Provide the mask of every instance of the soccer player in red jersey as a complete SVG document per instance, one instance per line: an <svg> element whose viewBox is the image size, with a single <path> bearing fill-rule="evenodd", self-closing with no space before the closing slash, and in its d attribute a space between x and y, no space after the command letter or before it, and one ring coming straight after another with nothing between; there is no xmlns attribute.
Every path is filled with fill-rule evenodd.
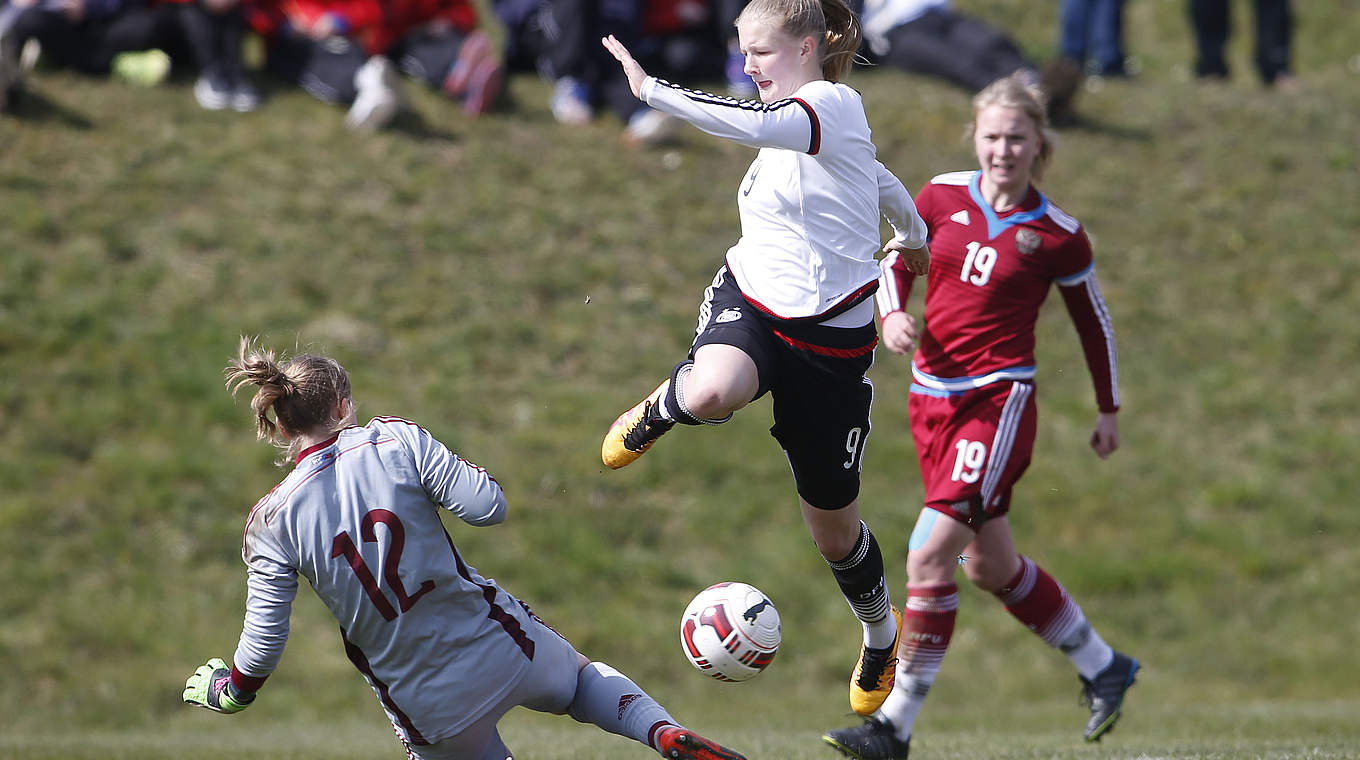
<svg viewBox="0 0 1360 760"><path fill-rule="evenodd" d="M903 356L915 348L909 404L910 422L926 492L925 504L909 542L906 604L895 686L880 709L861 726L830 732L823 738L842 752L864 760L906 758L913 724L939 669L953 633L958 602L955 572L961 561L969 581L995 595L1020 622L1069 657L1078 670L1092 711L1083 735L1094 742L1113 727L1140 664L1110 647L1087 621L1081 609L1056 580L1015 548L1007 518L1013 486L1030 463L1036 428L1034 343L1038 309L1055 282L1078 332L1095 389L1099 412L1090 445L1102 460L1119 448L1117 362L1111 321L1096 278L1089 240L1078 221L1055 206L1035 186L1051 158L1053 141L1039 93L1015 74L989 85L974 99L973 138L980 170L937 175L915 198L927 226L933 260L926 285L924 329L904 309L915 276L891 256L884 260L879 299L884 346Z"/></svg>

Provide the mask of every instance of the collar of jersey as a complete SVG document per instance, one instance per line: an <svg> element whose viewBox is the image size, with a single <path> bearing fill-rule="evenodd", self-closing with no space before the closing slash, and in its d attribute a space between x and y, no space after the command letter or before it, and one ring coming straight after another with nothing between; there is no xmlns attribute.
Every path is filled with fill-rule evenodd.
<svg viewBox="0 0 1360 760"><path fill-rule="evenodd" d="M325 440L306 448L299 453L295 460L295 465L300 464L303 459L320 450L328 447L334 444L338 438L338 433Z"/></svg>
<svg viewBox="0 0 1360 760"><path fill-rule="evenodd" d="M995 239L1010 226L1027 222L1040 218L1047 213L1047 199L1042 193L1036 190L1039 197L1039 204L1032 210L1011 214L1004 218L999 217L996 212L983 197L980 190L980 180L982 171L974 171L968 183L970 195L975 204L983 213L987 221L989 240Z"/></svg>

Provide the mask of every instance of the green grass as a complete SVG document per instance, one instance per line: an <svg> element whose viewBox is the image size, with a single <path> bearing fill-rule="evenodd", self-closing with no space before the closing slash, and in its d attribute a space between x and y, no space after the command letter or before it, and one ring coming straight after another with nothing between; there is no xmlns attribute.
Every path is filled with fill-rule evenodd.
<svg viewBox="0 0 1360 760"><path fill-rule="evenodd" d="M396 757L399 753L372 695L342 655L329 613L303 591L283 664L251 711L227 720L179 704L182 680L209 655L233 652L245 593L238 548L245 510L282 475L219 375L242 332L330 352L352 370L361 413L411 416L500 480L511 498L510 522L489 531L449 524L464 553L591 654L632 674L679 717L758 758L826 757L817 734L846 721L844 681L859 633L799 520L785 461L770 437L767 400L720 430L683 430L627 471L603 472L595 452L607 422L655 383L687 347L700 293L738 232L733 193L752 152L691 132L665 150L627 151L611 119L577 130L553 125L541 82L515 79L516 110L472 122L430 94L414 92L414 111L389 132L365 138L345 132L340 111L279 88L256 115L203 113L183 84L144 89L45 72L25 118L0 117L0 667L0 756L22 758L236 756L242 748L271 758ZM1263 92L1250 76L1245 6L1232 49L1238 79L1207 89L1189 81L1190 44L1181 0L1146 0L1128 5L1129 45L1143 73L1081 97L1082 127L1066 131L1044 190L1089 227L1121 348L1123 449L1103 464L1085 446L1096 413L1076 336L1055 297L1039 323L1041 435L1012 519L1019 543L1068 586L1107 639L1145 661L1120 729L1099 747L1082 746L1073 671L982 594L965 588L958 633L913 745L920 758L1360 758L1357 586L1360 582L1357 380L1360 297L1360 95L1355 0L1297 4L1299 94ZM689 670L677 648L675 622L692 593L719 577L751 580L776 599L785 622L785 645L772 669L750 685L718 685ZM929 80L880 71L857 73L883 160L915 190L932 174L974 165L960 134L970 96ZM878 390L862 500L900 590L905 545L921 494L905 418L906 362L883 351L872 374ZM644 750L563 719L513 714L503 732L523 758L645 757ZM957 5L1009 22L1036 58L1052 51L1052 8L982 0Z"/></svg>

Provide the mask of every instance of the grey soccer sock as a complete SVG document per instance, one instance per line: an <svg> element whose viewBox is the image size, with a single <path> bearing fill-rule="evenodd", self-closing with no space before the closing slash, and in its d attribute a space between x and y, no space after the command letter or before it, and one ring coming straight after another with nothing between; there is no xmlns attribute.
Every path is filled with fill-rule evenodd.
<svg viewBox="0 0 1360 760"><path fill-rule="evenodd" d="M630 738L656 749L654 742L656 731L667 725L678 725L665 709L626 676L605 663L593 661L580 671L575 696L568 709L568 715L580 722L594 724L611 733Z"/></svg>

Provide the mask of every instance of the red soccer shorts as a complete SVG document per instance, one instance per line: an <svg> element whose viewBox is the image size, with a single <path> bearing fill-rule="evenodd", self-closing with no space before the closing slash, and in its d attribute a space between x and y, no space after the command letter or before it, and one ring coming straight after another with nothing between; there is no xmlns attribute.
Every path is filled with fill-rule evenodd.
<svg viewBox="0 0 1360 760"><path fill-rule="evenodd" d="M1037 424L1037 413L1033 382L1001 381L972 390L951 392L940 391L912 384L909 399L909 417L925 490L925 505L978 529L985 520L1008 512L1012 487L1031 462Z"/></svg>

